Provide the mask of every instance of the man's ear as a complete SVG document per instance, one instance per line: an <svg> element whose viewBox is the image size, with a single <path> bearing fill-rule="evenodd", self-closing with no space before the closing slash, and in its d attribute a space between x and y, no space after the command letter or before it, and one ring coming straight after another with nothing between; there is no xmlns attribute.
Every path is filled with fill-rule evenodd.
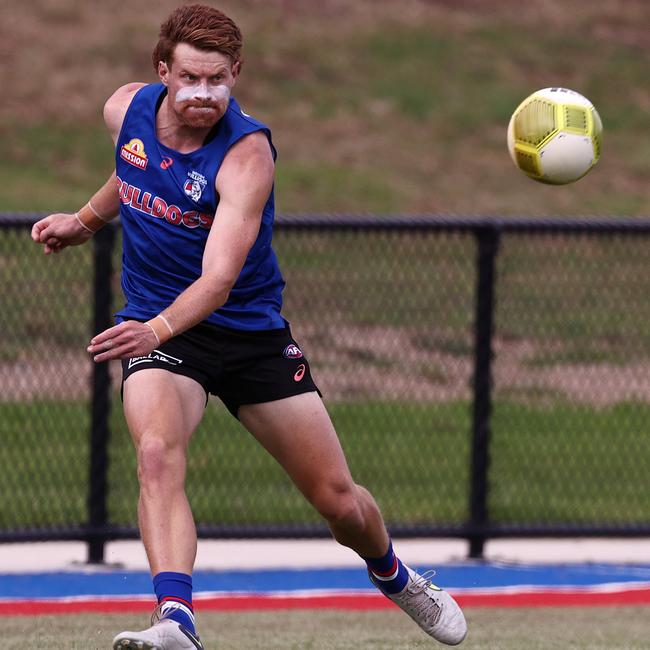
<svg viewBox="0 0 650 650"><path fill-rule="evenodd" d="M239 75L240 74L242 65L241 66L241 61L237 61L233 64L232 69L232 75L235 80L236 80Z"/></svg>
<svg viewBox="0 0 650 650"><path fill-rule="evenodd" d="M163 84L167 86L168 84L169 69L165 61L159 61L158 66L158 74L160 79Z"/></svg>

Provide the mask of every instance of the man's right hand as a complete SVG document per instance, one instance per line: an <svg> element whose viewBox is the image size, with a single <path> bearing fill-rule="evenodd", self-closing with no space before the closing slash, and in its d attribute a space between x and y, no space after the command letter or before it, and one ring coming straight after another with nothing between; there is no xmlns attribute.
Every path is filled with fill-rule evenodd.
<svg viewBox="0 0 650 650"><path fill-rule="evenodd" d="M83 244L91 238L93 233L83 227L74 214L68 214L58 213L47 216L35 223L32 229L31 234L32 239L35 243L44 245L44 252L46 255L52 253L58 253L66 247Z"/></svg>

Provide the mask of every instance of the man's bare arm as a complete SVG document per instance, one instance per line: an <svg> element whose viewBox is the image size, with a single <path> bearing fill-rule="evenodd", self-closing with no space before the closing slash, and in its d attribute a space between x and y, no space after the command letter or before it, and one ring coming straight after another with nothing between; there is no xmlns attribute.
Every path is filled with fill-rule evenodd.
<svg viewBox="0 0 650 650"><path fill-rule="evenodd" d="M268 140L263 133L254 133L241 140L227 153L216 180L216 188L220 198L214 221L204 250L202 275L176 298L174 302L158 316L145 324L134 321L126 321L94 337L88 349L97 361L148 354L159 344L199 323L227 301L230 291L238 278L248 254L258 235L263 210L273 185L274 165Z"/></svg>
<svg viewBox="0 0 650 650"><path fill-rule="evenodd" d="M120 87L109 97L104 106L103 115L105 124L113 140L116 145L125 116L133 98L139 89L147 84L139 82L133 82Z"/></svg>
<svg viewBox="0 0 650 650"><path fill-rule="evenodd" d="M75 213L55 213L35 223L30 234L34 242L43 245L45 254L58 253L67 246L83 244L91 238L93 234L118 214L120 203L115 172L113 172L106 182L90 199L87 203ZM133 83L120 87L107 101L104 108L104 119L112 140L116 143L126 112L134 95L144 84L140 83Z"/></svg>
<svg viewBox="0 0 650 650"><path fill-rule="evenodd" d="M273 185L274 165L268 141L264 134L256 133L245 138L232 148L217 177L216 188L220 198L219 204L203 256L202 275L162 314L176 333L183 331L203 320L219 307L224 304L244 265L246 258L258 235L263 210Z"/></svg>
<svg viewBox="0 0 650 650"><path fill-rule="evenodd" d="M55 213L36 222L32 228L31 237L35 243L43 244L45 254L58 253L67 246L80 245L89 240L96 231L117 215L119 208L119 197L115 172L79 211L73 214Z"/></svg>

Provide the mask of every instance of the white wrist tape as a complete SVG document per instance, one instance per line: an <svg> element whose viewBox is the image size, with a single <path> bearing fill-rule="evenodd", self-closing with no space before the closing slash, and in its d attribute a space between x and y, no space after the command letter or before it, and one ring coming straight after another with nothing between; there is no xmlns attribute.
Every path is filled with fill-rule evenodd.
<svg viewBox="0 0 650 650"><path fill-rule="evenodd" d="M144 324L148 326L149 326L155 337L157 342L157 345L160 345L160 339L156 331L153 327L149 322L145 322Z"/></svg>
<svg viewBox="0 0 650 650"><path fill-rule="evenodd" d="M152 329L157 339L159 344L166 341L174 336L174 333L173 329L165 317L159 314L145 323L147 325ZM157 322L159 318L162 323ZM166 334L168 330L169 335Z"/></svg>
<svg viewBox="0 0 650 650"><path fill-rule="evenodd" d="M83 228L87 231L93 234L96 232L90 228L85 224L83 222L80 218L78 212L75 212L74 215L76 219L81 226Z"/></svg>

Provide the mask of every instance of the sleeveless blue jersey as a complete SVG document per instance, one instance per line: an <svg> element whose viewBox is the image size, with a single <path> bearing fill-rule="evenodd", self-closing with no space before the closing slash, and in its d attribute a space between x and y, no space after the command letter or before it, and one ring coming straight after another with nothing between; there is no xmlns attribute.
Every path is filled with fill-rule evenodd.
<svg viewBox="0 0 650 650"><path fill-rule="evenodd" d="M156 111L167 89L162 83L142 87L134 96L124 120L116 148L116 170L121 201L120 214L123 234L122 285L127 305L117 314L119 321L125 318L150 319L170 305L176 297L201 275L203 253L219 200L215 187L215 178L230 147L247 134L262 130L267 136L275 159L276 154L268 127L243 113L233 98L208 143L196 151L186 154L170 149L158 141L156 133ZM243 330L275 329L287 325L281 314L283 281L271 243L274 214L273 190L263 210L260 231L226 303L205 319L210 323Z"/></svg>

